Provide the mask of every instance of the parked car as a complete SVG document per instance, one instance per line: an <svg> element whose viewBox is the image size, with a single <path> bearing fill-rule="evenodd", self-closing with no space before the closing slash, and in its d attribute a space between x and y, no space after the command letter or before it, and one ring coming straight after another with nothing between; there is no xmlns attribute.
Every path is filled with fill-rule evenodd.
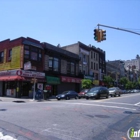
<svg viewBox="0 0 140 140"><path fill-rule="evenodd" d="M89 89L84 89L82 90L78 93L79 100L80 98L84 98L86 93L87 93Z"/></svg>
<svg viewBox="0 0 140 140"><path fill-rule="evenodd" d="M69 99L73 98L77 99L78 97L78 93L74 91L64 91L63 93L59 94L56 96L57 100L64 99L68 100Z"/></svg>
<svg viewBox="0 0 140 140"><path fill-rule="evenodd" d="M121 95L121 91L120 88L116 87L111 87L113 88L109 88L109 94L111 97L115 96L113 97L120 96Z"/></svg>
<svg viewBox="0 0 140 140"><path fill-rule="evenodd" d="M92 88L89 90L88 91L85 95L86 97L86 99L92 98L101 99L99 98L104 97L108 98L109 96L109 92L107 88L105 87L99 86L101 87L96 87Z"/></svg>

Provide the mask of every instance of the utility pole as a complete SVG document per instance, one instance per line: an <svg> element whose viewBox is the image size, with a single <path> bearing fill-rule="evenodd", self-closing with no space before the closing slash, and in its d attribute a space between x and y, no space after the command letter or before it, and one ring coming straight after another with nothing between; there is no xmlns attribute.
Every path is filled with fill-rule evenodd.
<svg viewBox="0 0 140 140"><path fill-rule="evenodd" d="M130 30L127 30L122 28L118 28L110 26L100 24L96 25L98 26L98 30L100 26L108 28L110 28L123 31L128 32L135 34L140 35L140 33L135 32Z"/></svg>

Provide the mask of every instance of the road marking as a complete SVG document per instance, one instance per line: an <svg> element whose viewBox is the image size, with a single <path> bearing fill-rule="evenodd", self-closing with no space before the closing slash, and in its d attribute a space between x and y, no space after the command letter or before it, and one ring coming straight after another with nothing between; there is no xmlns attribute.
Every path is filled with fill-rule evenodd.
<svg viewBox="0 0 140 140"><path fill-rule="evenodd" d="M137 107L140 103L140 102L139 102L135 104Z"/></svg>
<svg viewBox="0 0 140 140"><path fill-rule="evenodd" d="M55 134L58 134L63 136L70 137L71 139L73 139L73 140L76 139L76 140L83 140L79 138L76 138L76 137L70 136L70 135L62 134L61 132L57 132L53 130L53 128L48 128L42 131L45 131L50 133L55 133ZM52 130L51 130L52 129ZM61 131L62 131L62 130Z"/></svg>
<svg viewBox="0 0 140 140"><path fill-rule="evenodd" d="M94 106L104 107L113 108L124 109L131 110L135 110L137 109L123 107L115 106L110 106L104 105L94 104L80 103L70 103L66 102L68 103L64 102L63 103L61 102L62 104L66 104L77 105L75 104L80 105ZM55 103L53 102L48 102L51 103Z"/></svg>
<svg viewBox="0 0 140 140"><path fill-rule="evenodd" d="M117 104L121 104L133 106L136 104L123 103L115 102L104 102L102 103L106 103ZM89 101L92 102L94 101Z"/></svg>

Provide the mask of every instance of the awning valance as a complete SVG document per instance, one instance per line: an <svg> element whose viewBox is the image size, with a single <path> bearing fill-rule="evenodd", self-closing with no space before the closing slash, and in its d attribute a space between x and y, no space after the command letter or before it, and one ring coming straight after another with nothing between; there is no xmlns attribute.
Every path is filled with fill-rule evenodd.
<svg viewBox="0 0 140 140"><path fill-rule="evenodd" d="M0 79L0 81L11 81L20 80L24 80L24 77L18 76L1 76Z"/></svg>

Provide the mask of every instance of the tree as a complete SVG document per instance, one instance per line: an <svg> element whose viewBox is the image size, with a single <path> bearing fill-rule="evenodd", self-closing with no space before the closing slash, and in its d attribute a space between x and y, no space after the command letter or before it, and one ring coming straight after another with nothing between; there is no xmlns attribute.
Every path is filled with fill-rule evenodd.
<svg viewBox="0 0 140 140"><path fill-rule="evenodd" d="M133 89L133 85L134 86L132 82L130 81L128 81L125 86L126 89Z"/></svg>
<svg viewBox="0 0 140 140"><path fill-rule="evenodd" d="M87 89L88 89L92 87L92 81L88 79L83 79L82 82L82 88Z"/></svg>
<svg viewBox="0 0 140 140"><path fill-rule="evenodd" d="M112 77L108 76L104 76L103 82L109 87L112 83L113 81Z"/></svg>
<svg viewBox="0 0 140 140"><path fill-rule="evenodd" d="M120 82L125 88L125 86L128 82L129 81L127 77L124 77L120 78Z"/></svg>

